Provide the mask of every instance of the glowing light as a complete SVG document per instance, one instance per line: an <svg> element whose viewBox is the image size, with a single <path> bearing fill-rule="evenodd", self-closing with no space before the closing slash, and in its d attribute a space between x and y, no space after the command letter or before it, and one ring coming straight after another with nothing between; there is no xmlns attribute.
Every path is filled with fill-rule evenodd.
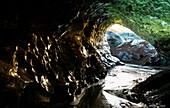
<svg viewBox="0 0 170 108"><path fill-rule="evenodd" d="M81 40L81 37L79 36L77 36L77 40Z"/></svg>
<svg viewBox="0 0 170 108"><path fill-rule="evenodd" d="M134 33L134 32L130 30L131 29L125 27L125 26L118 24L114 24L112 25L107 29L110 30L115 33L122 32L127 32Z"/></svg>

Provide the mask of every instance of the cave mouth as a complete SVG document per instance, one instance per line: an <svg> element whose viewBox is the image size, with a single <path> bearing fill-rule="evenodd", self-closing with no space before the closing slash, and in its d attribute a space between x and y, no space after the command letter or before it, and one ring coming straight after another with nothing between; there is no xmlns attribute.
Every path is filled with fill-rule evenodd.
<svg viewBox="0 0 170 108"><path fill-rule="evenodd" d="M150 43L147 41L143 39L135 33L135 32L124 26L119 24L111 24L107 29L105 34L105 38L106 38L112 55L117 57L118 58L123 62L127 63L143 65L152 64L156 63L159 59L158 56L158 52L154 46Z"/></svg>
<svg viewBox="0 0 170 108"><path fill-rule="evenodd" d="M111 104L111 106L122 107L130 107L139 108L148 106L166 107L167 101L166 99L164 101L162 97L158 99L150 96L154 95L155 97L159 96L158 97L160 96L158 95L153 94L158 91L161 93L162 92L158 90L160 89L164 89L162 86L155 89L149 86L155 85L155 80L162 80L162 76L164 79L164 74L168 74L170 72L169 71L165 69L169 69L169 64L166 64L161 58L165 56L160 55L160 52L158 52L156 47L149 43L149 41L143 39L139 36L133 31L126 27L122 25L114 23L107 27L105 34L105 37L108 43L108 48L110 51L112 56L116 57L125 64L123 66L121 65L117 65L108 72L108 74L105 79L105 85L103 89L103 95L107 101L107 102ZM150 92L149 95L146 93L141 97L140 93L144 90L142 89L146 89L147 92ZM151 101L151 103L148 103L144 101ZM142 98L145 98L147 100L142 100ZM169 61L168 59L164 61ZM158 81L157 83L162 83ZM168 82L166 82L167 84L168 86ZM166 95L162 96L166 97Z"/></svg>

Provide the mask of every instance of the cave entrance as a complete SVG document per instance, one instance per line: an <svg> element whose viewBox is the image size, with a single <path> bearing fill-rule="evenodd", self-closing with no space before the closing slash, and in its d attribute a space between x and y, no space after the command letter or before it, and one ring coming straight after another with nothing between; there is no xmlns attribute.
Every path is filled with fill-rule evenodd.
<svg viewBox="0 0 170 108"><path fill-rule="evenodd" d="M134 32L128 28L122 25L118 24L111 24L106 30L105 35L105 39L107 40L110 51L112 55L116 57L121 61L125 63L124 65L117 65L109 71L107 77L106 75L104 87L102 91L102 94L104 98L102 98L102 103L107 104L104 102L108 102L110 106L120 108L126 107L131 108L141 108L145 106L144 103L136 103L132 101L129 101L129 98L137 98L131 94L130 90L138 84L144 81L150 76L155 74L161 71L163 69L160 67L156 69L153 65L153 67L148 65L148 64L152 64L156 63L159 59L158 57L158 53L156 49L152 44L147 41L143 39Z"/></svg>
<svg viewBox="0 0 170 108"><path fill-rule="evenodd" d="M109 45L111 54L116 57L120 59L122 62L136 64L143 65L150 64L154 63L158 61L158 53L156 49L152 44L147 41L143 39L134 32L128 28L122 25L118 24L111 24L107 29L105 35Z"/></svg>

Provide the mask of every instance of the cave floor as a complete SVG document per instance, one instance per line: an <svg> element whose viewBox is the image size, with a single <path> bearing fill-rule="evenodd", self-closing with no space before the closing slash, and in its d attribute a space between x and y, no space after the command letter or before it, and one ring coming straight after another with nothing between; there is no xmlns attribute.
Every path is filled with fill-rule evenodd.
<svg viewBox="0 0 170 108"><path fill-rule="evenodd" d="M149 108L143 103L134 103L130 101L125 98L123 98L124 96L123 94L124 90L129 90L139 83L145 80L151 75L155 74L160 71L165 69L169 67L151 66L144 66L132 64L126 64L124 65L118 65L111 69L109 71L105 79L104 80L104 84L97 86L91 88L81 100L79 104L75 105L69 105L66 107L63 108ZM51 108L56 108L55 106Z"/></svg>
<svg viewBox="0 0 170 108"><path fill-rule="evenodd" d="M120 98L124 96L119 96L116 94L122 95L124 94L121 94L123 90L127 90L132 88L133 87L137 84L143 81L148 77L151 75L156 73L162 70L167 67L161 67L153 66L155 67L147 66L143 66L131 64L126 64L124 65L117 66L111 69L105 79L105 82L102 89L101 90L98 94L98 96L94 99L89 98L88 100L89 96L84 103L84 106L78 107L73 107L76 108L147 108L145 107L147 106L142 103L134 103L129 101L124 98ZM86 102L86 106L85 104ZM91 102L92 101L94 102Z"/></svg>

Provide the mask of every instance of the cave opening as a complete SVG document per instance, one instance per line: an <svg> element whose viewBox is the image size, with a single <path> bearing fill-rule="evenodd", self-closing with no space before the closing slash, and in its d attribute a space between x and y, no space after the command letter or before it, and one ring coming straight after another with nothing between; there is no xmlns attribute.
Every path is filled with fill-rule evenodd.
<svg viewBox="0 0 170 108"><path fill-rule="evenodd" d="M134 32L128 28L123 26L123 25L118 24L114 24L109 27L108 28L105 34L106 37L109 45L110 46L110 50L112 55L117 57L123 62L135 64L146 65L153 64L157 62L159 60L158 56L158 52L157 52L156 48L147 41L143 39Z"/></svg>
<svg viewBox="0 0 170 108"><path fill-rule="evenodd" d="M23 1L19 0L16 2L12 2L13 6L7 2L0 4L2 9L4 12L0 18L0 26L2 39L0 41L0 107L5 108L64 108L68 107L87 108L132 107L136 108L147 105L162 105L166 104L169 94L163 91L169 89L167 77L169 71L164 71L154 76L153 74L168 67L159 67L159 65L165 66L169 62L163 59L159 61L162 56L157 59L157 53L152 45L141 38L129 29L125 29L120 24L128 25L127 27L134 28L132 22L127 19L122 20L122 17L129 17L126 12L124 16L117 11L114 13L109 13L110 11L115 9L117 7L111 7L117 2L108 0L103 1L101 0L97 1L93 0L88 1L82 0L76 0L76 2L70 0L48 1ZM157 77L162 82L157 85ZM146 80L152 74L154 78ZM147 81L136 86L135 85L145 80ZM161 97L151 98L157 94ZM158 47L160 48L161 44L157 43ZM128 12L133 9L128 8ZM117 31L116 31L118 27L122 27ZM165 49L159 49L162 51L167 50ZM117 32L122 29L124 31Z"/></svg>
<svg viewBox="0 0 170 108"><path fill-rule="evenodd" d="M142 108L146 107L151 106L159 107L157 106L165 107L165 105L158 102L156 105L156 103L146 104L145 102L141 101L140 102L141 97L135 97L135 95L131 90L133 91L134 88L139 85L140 86L139 82L140 83L144 81L146 82L149 81L145 79L149 78L147 79L153 79L149 76L153 76L161 71L165 69L168 69L169 65L165 64L161 64L160 61L159 53L153 45L152 45L147 41L143 39L134 32L128 28L122 25L114 23L107 27L107 28L104 35L104 40L107 41L108 45L104 44L109 50L111 54L114 58L115 60L117 57L117 62L120 62L113 68L110 69L105 79L105 82L104 87L102 90L102 96L105 98L102 100L107 100L107 105L106 103L102 101L107 107L106 108L109 106L120 107L138 108ZM142 87L144 88L139 88L141 89L145 88L145 86L148 87L147 82L146 85ZM152 83L154 84L154 81L149 82ZM150 92L152 91L147 91Z"/></svg>

